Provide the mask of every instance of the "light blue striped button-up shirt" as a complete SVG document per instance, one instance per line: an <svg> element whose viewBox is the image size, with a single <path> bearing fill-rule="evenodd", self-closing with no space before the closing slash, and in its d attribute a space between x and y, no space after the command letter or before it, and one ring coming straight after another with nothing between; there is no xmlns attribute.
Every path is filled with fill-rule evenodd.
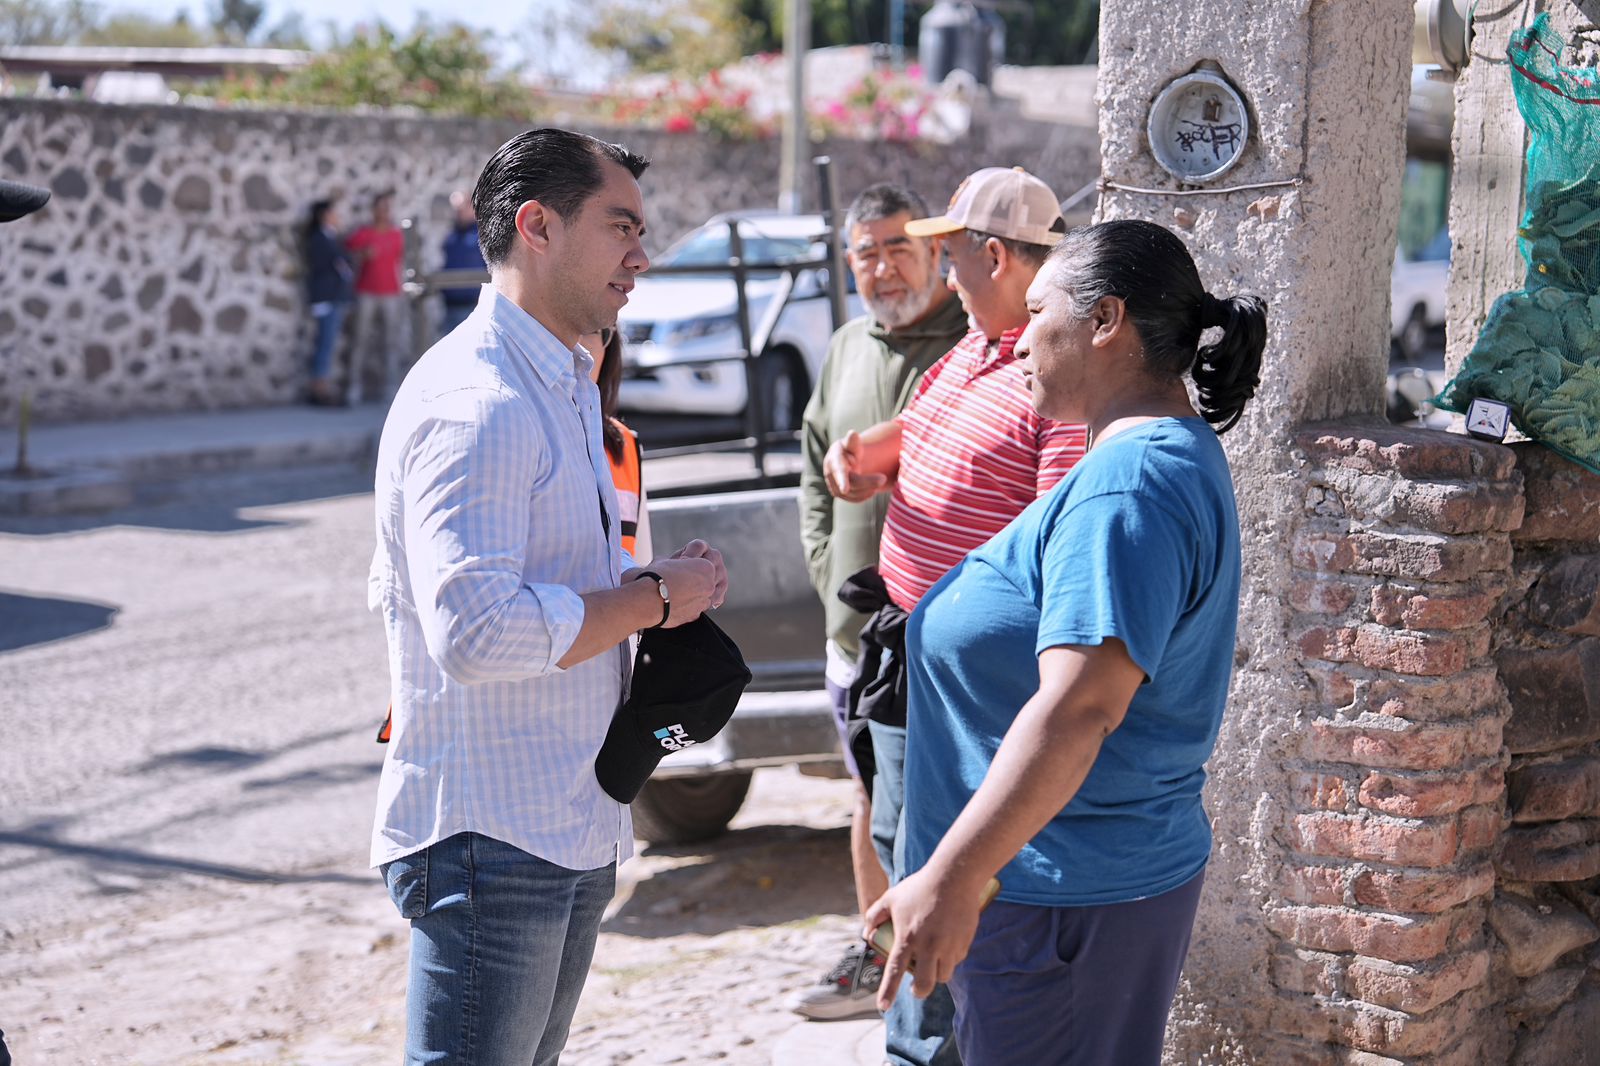
<svg viewBox="0 0 1600 1066"><path fill-rule="evenodd" d="M385 423L378 454L375 491L377 544L369 581L369 602L384 618L389 650L393 729L381 776L371 855L374 867L464 831L479 832L572 870L593 869L632 854L629 810L602 792L592 767L624 688L627 644L564 670L556 665L572 645L585 615L580 593L616 587L627 558L621 553L615 494L602 442L598 391L588 378L589 353L565 347L534 318L486 284L468 321L433 346L406 376ZM603 534L602 506L611 519Z"/></svg>

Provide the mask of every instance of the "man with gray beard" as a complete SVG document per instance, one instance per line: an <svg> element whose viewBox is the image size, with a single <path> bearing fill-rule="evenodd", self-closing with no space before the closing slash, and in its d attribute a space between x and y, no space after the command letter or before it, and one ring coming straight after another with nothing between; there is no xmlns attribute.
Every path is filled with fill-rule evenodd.
<svg viewBox="0 0 1600 1066"><path fill-rule="evenodd" d="M859 632L867 617L843 604L836 593L848 577L878 562L878 547L889 498L885 493L856 504L831 496L823 474L823 460L834 441L895 417L912 397L925 370L942 358L967 332L966 314L946 285L940 265L941 239L907 236L905 223L928 214L925 202L915 192L896 185L876 184L858 195L846 214L848 261L868 313L844 325L834 335L815 390L803 416L804 467L801 480L801 534L812 582L824 606L828 632L826 681L848 766L857 784L851 831L851 854L858 905L863 910L887 890L891 856L879 855L872 840L870 799L846 737L848 689L855 675ZM874 1000L884 960L863 945L855 943L818 983L798 993L791 1005L797 1014L825 1022L875 1014Z"/></svg>

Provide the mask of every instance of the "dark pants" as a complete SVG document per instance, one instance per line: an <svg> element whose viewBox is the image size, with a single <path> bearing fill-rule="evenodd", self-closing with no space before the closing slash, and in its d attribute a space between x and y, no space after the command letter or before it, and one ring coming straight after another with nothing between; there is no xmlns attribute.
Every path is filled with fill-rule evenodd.
<svg viewBox="0 0 1600 1066"><path fill-rule="evenodd" d="M956 1039L965 1063L974 1066L1159 1066L1167 1018L1186 954L1204 879L1203 872L1183 885L1158 896L1126 903L1078 907L1048 907L996 902L983 913L970 953L956 969L950 985L956 1008Z"/></svg>

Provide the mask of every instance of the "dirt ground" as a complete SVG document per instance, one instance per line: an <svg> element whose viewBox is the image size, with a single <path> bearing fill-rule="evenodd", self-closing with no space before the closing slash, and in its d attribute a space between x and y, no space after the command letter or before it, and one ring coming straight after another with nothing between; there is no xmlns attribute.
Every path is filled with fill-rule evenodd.
<svg viewBox="0 0 1600 1066"><path fill-rule="evenodd" d="M93 913L61 919L10 937L0 949L0 1017L18 1066L125 1064L292 1064L339 1066L400 1061L407 932L373 874L357 869L324 871L287 884L252 884L220 879L154 898L150 894L104 895ZM820 975L855 930L847 853L848 784L774 770L758 772L749 801L729 833L708 845L647 850L624 866L563 1062L575 1064L770 1063L775 1041L801 1021L782 1005L797 985Z"/></svg>

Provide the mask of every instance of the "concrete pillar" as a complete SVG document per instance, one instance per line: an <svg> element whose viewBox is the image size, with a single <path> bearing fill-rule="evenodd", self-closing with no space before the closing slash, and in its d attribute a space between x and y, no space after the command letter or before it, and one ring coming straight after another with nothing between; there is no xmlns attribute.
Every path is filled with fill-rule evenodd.
<svg viewBox="0 0 1600 1066"><path fill-rule="evenodd" d="M1167 82L1212 59L1245 96L1254 128L1240 164L1197 196L1176 196L1107 189L1100 202L1101 218L1141 217L1173 227L1186 241L1213 293L1257 292L1269 302L1269 348L1260 391L1242 423L1224 439L1234 468L1243 531L1246 576L1231 704L1214 760L1208 798L1217 842L1167 1050L1171 1062L1274 1063L1333 1061L1275 1024L1268 965L1277 945L1262 916L1282 903L1293 797L1287 766L1316 711L1316 696L1292 636L1290 545L1311 497L1307 459L1293 447L1293 428L1310 421L1379 414L1388 350L1388 285L1397 230L1413 18L1408 0L1204 0L1182 5L1160 0L1104 0L1101 17L1099 91L1104 177L1119 185L1173 192L1181 187L1151 157L1144 130L1150 102Z"/></svg>
<svg viewBox="0 0 1600 1066"><path fill-rule="evenodd" d="M1474 20L1470 60L1456 84L1452 153L1454 158L1449 223L1453 242L1452 265L1447 311L1447 371L1456 372L1471 349L1495 299L1504 292L1521 287L1526 266L1517 249L1516 231L1525 207L1525 156L1528 132L1515 104L1506 53L1512 31L1531 22L1540 9L1550 11L1552 28L1567 40L1584 37L1565 62L1571 65L1595 65L1599 48L1592 39L1600 10L1568 0L1524 0L1518 3L1479 5ZM1591 13L1587 17L1579 7L1587 6Z"/></svg>

